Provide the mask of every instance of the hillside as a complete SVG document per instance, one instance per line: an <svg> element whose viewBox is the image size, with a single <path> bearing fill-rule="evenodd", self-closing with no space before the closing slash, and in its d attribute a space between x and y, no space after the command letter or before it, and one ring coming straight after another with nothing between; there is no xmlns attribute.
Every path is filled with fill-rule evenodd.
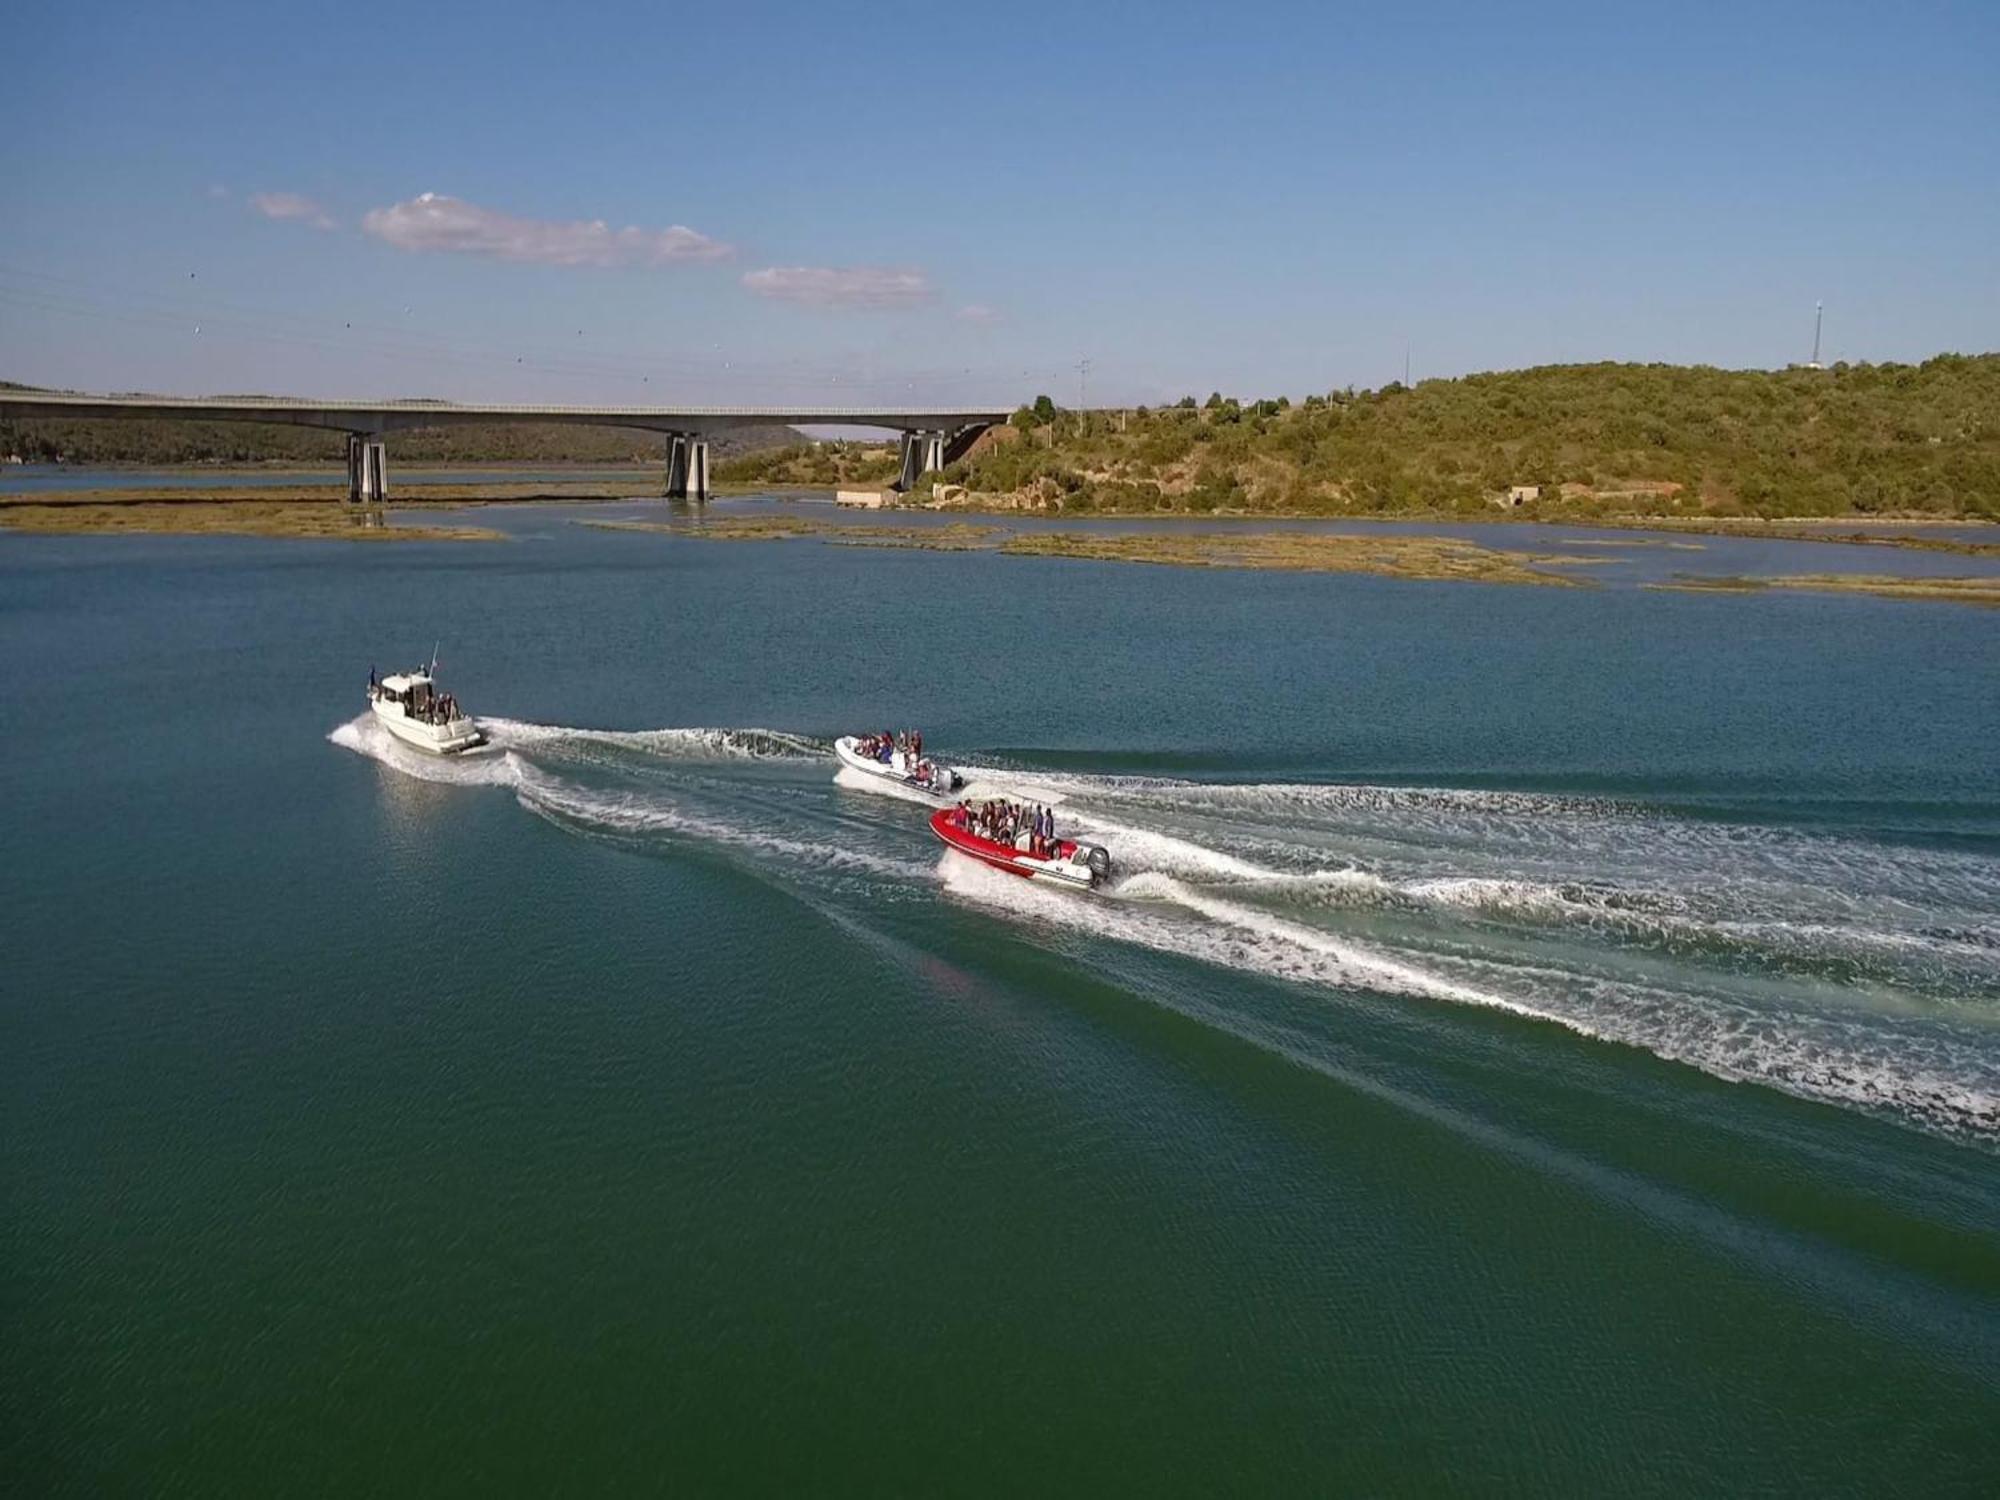
<svg viewBox="0 0 2000 1500"><path fill-rule="evenodd" d="M291 426L228 422L168 421L79 421L58 419L0 423L0 456L17 455L28 461L79 464L179 465L217 463L340 464L344 451L343 434ZM643 431L530 424L499 424L396 433L389 438L391 463L663 463L664 438ZM720 433L711 442L716 459L799 444L798 432L775 425ZM2 381L0 387L34 389Z"/></svg>
<svg viewBox="0 0 2000 1500"><path fill-rule="evenodd" d="M2000 355L1941 355L1918 365L1859 365L1766 372L1619 363L1544 367L1286 401L1241 402L1218 395L1168 408L1076 417L1042 400L942 476L982 502L1081 510L1243 511L1348 514L1415 512L1490 515L1515 486L1538 486L1541 495L1519 507L1528 515L1681 514L1784 516L1907 514L2000 518Z"/></svg>

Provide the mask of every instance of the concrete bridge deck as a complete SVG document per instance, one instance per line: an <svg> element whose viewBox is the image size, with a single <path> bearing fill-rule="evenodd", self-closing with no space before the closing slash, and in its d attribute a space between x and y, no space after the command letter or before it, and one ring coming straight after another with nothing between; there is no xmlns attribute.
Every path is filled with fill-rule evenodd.
<svg viewBox="0 0 2000 1500"><path fill-rule="evenodd" d="M234 421L300 426L348 433L349 500L376 503L387 499L385 434L414 429L501 423L618 427L656 432L668 437L668 495L704 499L708 492L708 436L734 428L773 425L833 425L877 427L903 434L902 489L944 464L985 429L1006 420L1006 410L969 408L711 407L580 406L468 403L425 400L321 400L274 397L171 397L140 394L109 395L0 389L0 419L163 420Z"/></svg>

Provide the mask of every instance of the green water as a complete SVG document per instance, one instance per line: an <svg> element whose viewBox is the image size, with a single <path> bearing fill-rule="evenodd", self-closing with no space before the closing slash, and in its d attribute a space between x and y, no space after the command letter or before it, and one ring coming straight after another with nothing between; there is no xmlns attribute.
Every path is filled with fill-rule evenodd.
<svg viewBox="0 0 2000 1500"><path fill-rule="evenodd" d="M559 509L495 513L521 540L495 546L0 537L0 697L6 764L0 985L0 1469L14 1493L538 1492L1981 1493L2000 1465L2000 615L1865 599L1497 588L593 533ZM1048 893L945 857L914 806L833 782L832 735L907 722L989 784L1033 787L1119 860L1106 894ZM357 720L368 666L407 666L442 636L443 676L496 740L473 760L420 761ZM1716 572L1826 571L1833 548L1725 542L1696 560ZM1691 564L1635 553L1620 577Z"/></svg>

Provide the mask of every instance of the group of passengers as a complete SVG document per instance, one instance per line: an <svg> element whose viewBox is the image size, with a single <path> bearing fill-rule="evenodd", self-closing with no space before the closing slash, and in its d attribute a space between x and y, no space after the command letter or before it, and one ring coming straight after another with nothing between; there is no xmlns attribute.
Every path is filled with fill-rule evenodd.
<svg viewBox="0 0 2000 1500"><path fill-rule="evenodd" d="M885 730L882 734L864 737L858 743L859 754L865 759L898 768L922 786L929 787L943 780L939 768L922 756L923 737L920 730L911 729L904 731Z"/></svg>
<svg viewBox="0 0 2000 1500"><path fill-rule="evenodd" d="M460 711L454 695L446 693L431 696L420 710L416 710L416 716L431 724L440 725L452 723L460 717Z"/></svg>
<svg viewBox="0 0 2000 1500"><path fill-rule="evenodd" d="M920 731L912 729L904 731L885 730L882 734L864 737L859 743L859 750L863 758L890 765L899 765L906 771L914 772L922 754L922 736Z"/></svg>
<svg viewBox="0 0 2000 1500"><path fill-rule="evenodd" d="M1036 858L1056 858L1060 853L1053 809L1042 805L1016 803L1006 799L994 799L975 804L961 800L952 814L955 826L994 842L1011 846Z"/></svg>

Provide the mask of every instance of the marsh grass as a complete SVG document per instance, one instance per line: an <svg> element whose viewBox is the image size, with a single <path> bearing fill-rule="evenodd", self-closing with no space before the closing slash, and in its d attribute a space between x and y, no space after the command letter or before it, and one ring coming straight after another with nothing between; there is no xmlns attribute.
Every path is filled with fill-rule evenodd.
<svg viewBox="0 0 2000 1500"><path fill-rule="evenodd" d="M1753 593L1780 590L1862 594L1880 598L1963 603L1987 607L2000 607L2000 577L1901 577L1885 575L1804 574L1761 577L1739 576L1702 577L1682 574L1672 582L1647 584L1643 587L1669 591L1717 593Z"/></svg>
<svg viewBox="0 0 2000 1500"><path fill-rule="evenodd" d="M1550 586L1579 586L1579 580L1540 570L1602 565L1616 560L1504 551L1453 538L1396 535L1358 536L1345 534L1184 532L1178 533L1108 534L1037 532L1010 536L999 548L1004 554L1064 557L1173 566L1295 571L1358 573L1405 578Z"/></svg>
<svg viewBox="0 0 2000 1500"><path fill-rule="evenodd" d="M196 500L162 504L27 504L12 502L0 506L0 527L49 534L140 534L223 535L373 541L484 541L504 539L501 533L487 528L394 523L380 509L351 508L343 504L266 502L218 503Z"/></svg>

